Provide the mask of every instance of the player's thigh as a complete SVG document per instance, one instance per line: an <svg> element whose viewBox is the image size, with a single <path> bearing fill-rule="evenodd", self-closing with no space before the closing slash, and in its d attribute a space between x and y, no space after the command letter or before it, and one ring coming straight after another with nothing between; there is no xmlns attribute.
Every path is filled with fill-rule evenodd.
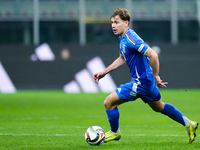
<svg viewBox="0 0 200 150"><path fill-rule="evenodd" d="M156 101L150 101L150 100L147 102L150 107L155 111L158 112L162 112L165 106L165 103L160 100Z"/></svg>
<svg viewBox="0 0 200 150"><path fill-rule="evenodd" d="M104 104L104 105L107 110L111 110L118 106L119 105L125 102L126 101L121 100L115 91L112 93L105 99Z"/></svg>

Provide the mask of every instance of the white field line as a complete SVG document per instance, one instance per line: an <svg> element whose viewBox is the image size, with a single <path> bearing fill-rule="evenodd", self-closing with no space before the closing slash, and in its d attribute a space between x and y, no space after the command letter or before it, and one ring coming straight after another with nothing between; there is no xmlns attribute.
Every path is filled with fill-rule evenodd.
<svg viewBox="0 0 200 150"><path fill-rule="evenodd" d="M66 125L58 128L61 128L66 129L64 128L75 129L73 128L78 129L86 129L90 126L86 126L72 125ZM125 128L129 128L144 127L148 127L148 125L141 125L143 126L139 125L141 126L135 125L121 125L121 127ZM165 127L172 128L178 128L181 126L177 125L168 125ZM17 129L25 129L30 127L18 126L14 128ZM43 128L47 129L54 129L57 127L53 126L47 126ZM0 127L0 130L10 129L13 128L12 126L10 127ZM102 128L106 128L106 126L101 126ZM38 127L33 127L36 128ZM40 126L39 128L41 128Z"/></svg>
<svg viewBox="0 0 200 150"><path fill-rule="evenodd" d="M65 136L82 136L85 134L21 134L7 133L0 133L0 136L56 136L60 137Z"/></svg>
<svg viewBox="0 0 200 150"><path fill-rule="evenodd" d="M76 129L85 129L85 130L90 126L79 126L72 125L68 126L63 126L58 128L67 129L73 129L71 128ZM15 127L14 128L12 127L0 127L0 130L11 129L24 129L28 128L29 130L29 127L19 126ZM57 127L53 126L46 126L48 127L44 127L44 129L54 129ZM33 127L36 128L42 128L40 127Z"/></svg>
<svg viewBox="0 0 200 150"><path fill-rule="evenodd" d="M78 136L84 136L84 134L23 134L7 133L0 133L0 136L52 136L63 137ZM182 136L188 136L185 134L186 135L174 134L124 134L124 136L128 136L143 137L147 136L156 137L167 137Z"/></svg>

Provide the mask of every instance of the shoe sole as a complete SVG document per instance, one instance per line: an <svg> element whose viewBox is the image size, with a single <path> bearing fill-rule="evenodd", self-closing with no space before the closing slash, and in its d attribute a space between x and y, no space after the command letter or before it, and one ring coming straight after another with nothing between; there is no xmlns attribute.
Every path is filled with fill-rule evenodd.
<svg viewBox="0 0 200 150"><path fill-rule="evenodd" d="M106 143L113 140L118 141L121 137L121 135L118 136L114 139L106 141L104 139L104 143Z"/></svg>
<svg viewBox="0 0 200 150"><path fill-rule="evenodd" d="M118 136L118 137L113 140L118 141L121 137L121 135Z"/></svg>

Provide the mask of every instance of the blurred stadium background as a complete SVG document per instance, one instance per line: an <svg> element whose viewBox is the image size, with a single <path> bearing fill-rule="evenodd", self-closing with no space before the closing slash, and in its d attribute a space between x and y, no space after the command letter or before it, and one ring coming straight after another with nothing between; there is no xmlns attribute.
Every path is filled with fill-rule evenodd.
<svg viewBox="0 0 200 150"><path fill-rule="evenodd" d="M104 92L111 92L117 86L130 80L129 70L124 66L114 72L98 87L91 81L93 71L100 71L118 57L118 37L113 35L109 19L114 10L120 7L127 8L131 15L131 27L155 50L159 52L160 60L160 75L163 80L169 82L168 88L200 88L200 0L0 0L0 93L6 93L15 92L18 90L64 90L69 93L88 92L88 93L101 91Z"/></svg>

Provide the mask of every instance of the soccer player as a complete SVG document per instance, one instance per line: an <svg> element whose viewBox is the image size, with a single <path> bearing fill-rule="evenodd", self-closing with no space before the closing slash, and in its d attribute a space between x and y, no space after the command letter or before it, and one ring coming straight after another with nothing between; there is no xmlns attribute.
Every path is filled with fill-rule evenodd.
<svg viewBox="0 0 200 150"><path fill-rule="evenodd" d="M194 141L196 134L196 130L198 127L198 123L190 120L179 111L173 105L165 103L161 101L161 96L158 87L165 87L168 83L162 81L159 75L159 62L157 53L152 50L136 33L135 31L129 28L130 16L128 10L121 8L117 8L110 18L113 32L115 35L119 35L120 53L118 58L110 65L103 71L93 74L93 80L98 84L99 80L105 76L105 75L121 66L126 63L129 67L132 79L129 83L123 84L121 85L112 93L105 99L104 104L106 111L111 130L105 134L105 138L104 143L113 140L119 140L121 137L121 133L119 127L119 112L117 106L126 102L133 101L139 98L141 98L145 104L146 103L156 112L160 112L165 115L166 115L175 121L183 125L187 130L189 138L189 143L192 143Z"/></svg>

